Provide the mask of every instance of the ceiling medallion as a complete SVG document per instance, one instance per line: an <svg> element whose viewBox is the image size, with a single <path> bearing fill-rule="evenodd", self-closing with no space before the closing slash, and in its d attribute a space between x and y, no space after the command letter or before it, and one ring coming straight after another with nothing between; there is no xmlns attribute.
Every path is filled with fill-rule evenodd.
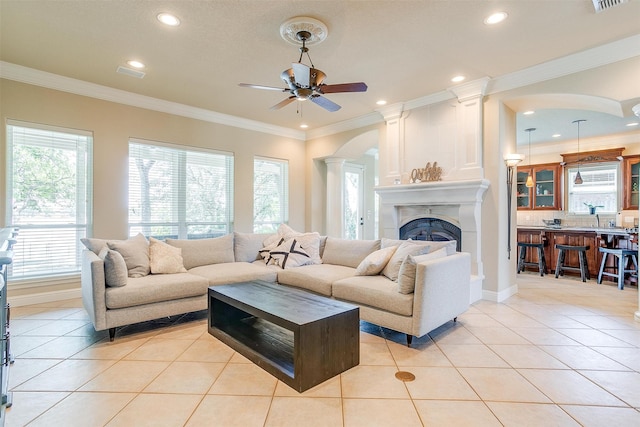
<svg viewBox="0 0 640 427"><path fill-rule="evenodd" d="M298 46L303 43L297 36L299 32L304 31L308 32L310 35L305 41L307 46L318 44L325 40L328 34L328 30L325 24L316 19L308 17L295 17L284 22L280 27L280 36L286 41L294 45Z"/></svg>

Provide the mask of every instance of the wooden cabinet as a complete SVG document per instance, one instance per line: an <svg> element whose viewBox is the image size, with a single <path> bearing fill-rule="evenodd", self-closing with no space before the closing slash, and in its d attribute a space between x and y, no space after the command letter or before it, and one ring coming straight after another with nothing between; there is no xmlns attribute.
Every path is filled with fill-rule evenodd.
<svg viewBox="0 0 640 427"><path fill-rule="evenodd" d="M640 155L635 155L633 156L625 156L623 159L623 179L622 183L623 197L623 209L628 210L636 210L639 206L639 197L640 177L639 173L640 167Z"/></svg>
<svg viewBox="0 0 640 427"><path fill-rule="evenodd" d="M517 210L559 210L561 206L560 175L561 171L560 164L555 163L526 166L517 168ZM533 187L526 187L526 180L530 172L533 179Z"/></svg>

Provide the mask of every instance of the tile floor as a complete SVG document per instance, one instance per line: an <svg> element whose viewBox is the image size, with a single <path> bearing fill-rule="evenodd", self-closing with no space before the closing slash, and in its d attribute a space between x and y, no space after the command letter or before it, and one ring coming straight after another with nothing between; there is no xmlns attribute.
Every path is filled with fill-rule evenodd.
<svg viewBox="0 0 640 427"><path fill-rule="evenodd" d="M9 384L13 394L13 406L6 411L6 426L264 426L525 426L640 426L640 323L632 320L639 303L637 287L627 287L621 292L613 285L596 285L594 280L585 284L576 279L541 278L532 272L518 275L520 292L503 303L477 302L460 318L415 341L411 349L404 345L404 336L363 322L361 330L361 358L360 365L300 395L206 333L206 311L119 329L115 342L109 342L106 332L95 333L79 300L20 307L12 309L12 352L17 359L10 369ZM399 369L415 374L415 382L401 382L393 376Z"/></svg>

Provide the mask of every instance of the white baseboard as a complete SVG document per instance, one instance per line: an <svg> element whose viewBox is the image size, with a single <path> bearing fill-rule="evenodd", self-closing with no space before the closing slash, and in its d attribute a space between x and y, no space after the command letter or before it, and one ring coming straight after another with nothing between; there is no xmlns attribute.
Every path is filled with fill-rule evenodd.
<svg viewBox="0 0 640 427"><path fill-rule="evenodd" d="M502 291L498 292L486 290L482 290L482 299L491 301L496 302L501 302L507 299L518 292L518 286L519 285L515 284Z"/></svg>
<svg viewBox="0 0 640 427"><path fill-rule="evenodd" d="M81 289L77 288L78 289L72 289L56 291L45 292L14 296L15 297L8 296L8 302L12 307L16 307L37 304L60 301L71 299L80 298L81 296Z"/></svg>

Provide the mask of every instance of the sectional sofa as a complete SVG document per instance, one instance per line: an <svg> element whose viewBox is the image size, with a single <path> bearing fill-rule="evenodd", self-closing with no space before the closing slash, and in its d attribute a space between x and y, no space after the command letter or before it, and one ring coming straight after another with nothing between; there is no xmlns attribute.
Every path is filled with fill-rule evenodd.
<svg viewBox="0 0 640 427"><path fill-rule="evenodd" d="M134 323L206 309L208 286L260 280L298 288L358 305L361 319L406 334L408 346L413 336L422 336L468 310L470 297L470 254L455 251L456 242L420 242L385 239L375 240L349 240L331 237L322 237L317 233L298 233L282 225L276 234L267 235L235 232L221 237L195 240L168 239L161 241L139 235L126 240L82 239L87 249L83 250L81 281L83 303L96 330L109 330L110 340L114 340L116 328Z"/></svg>

